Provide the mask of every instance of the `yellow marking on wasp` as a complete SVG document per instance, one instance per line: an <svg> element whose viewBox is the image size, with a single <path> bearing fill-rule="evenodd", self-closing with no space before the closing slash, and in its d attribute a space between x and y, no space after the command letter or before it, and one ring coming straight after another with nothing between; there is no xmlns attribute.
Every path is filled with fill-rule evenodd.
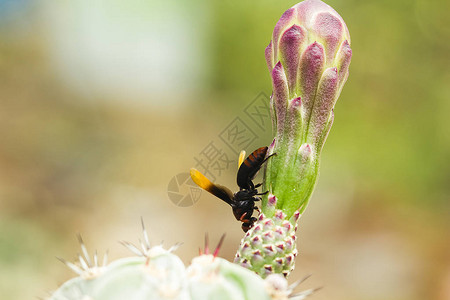
<svg viewBox="0 0 450 300"><path fill-rule="evenodd" d="M238 167L239 168L244 161L246 156L246 154L245 150L242 150L239 156Z"/></svg>
<svg viewBox="0 0 450 300"><path fill-rule="evenodd" d="M191 168L190 170L190 174L192 179L198 186L207 191L211 191L211 189L214 185L209 179L204 176L201 172L194 168Z"/></svg>

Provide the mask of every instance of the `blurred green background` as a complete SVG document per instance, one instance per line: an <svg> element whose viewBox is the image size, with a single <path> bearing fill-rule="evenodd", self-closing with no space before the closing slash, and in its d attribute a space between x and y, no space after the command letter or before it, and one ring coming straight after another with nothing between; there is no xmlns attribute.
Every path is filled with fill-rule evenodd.
<svg viewBox="0 0 450 300"><path fill-rule="evenodd" d="M280 0L241 1L159 0L140 1L96 0L35 1L31 0L0 0L0 293L3 299L31 299L41 297L74 275L56 260L56 256L72 260L78 252L76 233L82 233L89 250L109 251L112 259L130 254L116 241L123 240L136 242L140 235L140 216L144 218L152 241L169 246L177 242L185 242L178 252L186 264L195 256L207 230L214 244L225 231L227 236L221 255L231 260L243 234L228 206L204 192L195 206L178 207L168 199L167 186L173 177L195 165L195 158L261 92L271 95L271 83L263 55L274 25L283 12L297 2ZM341 14L351 32L353 55L349 79L335 108L335 122L323 152L321 174L314 196L299 225L299 258L291 281L313 274L302 288L324 286L312 299L381 300L450 299L450 243L449 239L450 157L450 27L448 21L449 1L382 1L330 0L329 4ZM216 181L235 189L236 168L234 163ZM270 142L272 137L270 127L258 132L258 137L247 151Z"/></svg>

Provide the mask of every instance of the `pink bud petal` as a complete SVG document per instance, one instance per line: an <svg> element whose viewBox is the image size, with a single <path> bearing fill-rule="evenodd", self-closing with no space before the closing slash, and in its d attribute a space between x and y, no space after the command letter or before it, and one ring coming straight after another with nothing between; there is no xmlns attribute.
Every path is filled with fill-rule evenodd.
<svg viewBox="0 0 450 300"><path fill-rule="evenodd" d="M317 88L318 83L322 74L323 69L325 61L325 55L323 46L319 42L315 42L309 45L302 55L300 63L300 74L299 78L300 82L300 87L305 114L304 119L309 121L309 116L312 108L313 102Z"/></svg>
<svg viewBox="0 0 450 300"><path fill-rule="evenodd" d="M296 86L297 82L297 76L299 60L301 49L302 44L306 41L306 30L302 27L298 25L293 25L284 32L281 37L279 44L279 49L281 58L287 74L289 88L291 93L293 92Z"/></svg>
<svg viewBox="0 0 450 300"><path fill-rule="evenodd" d="M299 149L298 154L300 158L300 161L302 165L306 165L309 161L312 161L312 149L311 145L307 144L302 144L300 148ZM300 215L298 211L294 214L295 219L296 217L295 221L297 221Z"/></svg>
<svg viewBox="0 0 450 300"><path fill-rule="evenodd" d="M288 139L291 141L296 141L299 143L291 143L290 148L297 150L301 141L300 135L302 134L302 125L303 127L302 120L303 120L302 115L302 110L303 110L301 97L298 97L289 102L289 107L288 112L289 116L288 117L289 123Z"/></svg>
<svg viewBox="0 0 450 300"><path fill-rule="evenodd" d="M269 71L273 71L272 70L274 66L273 45L272 41L271 40L269 44L266 48L265 51L265 56L266 60L269 70Z"/></svg>
<svg viewBox="0 0 450 300"><path fill-rule="evenodd" d="M348 40L345 40L342 44L337 54L336 61L337 66L339 74L339 85L341 85L342 86L345 82L348 76L348 71L352 55L352 51L349 44Z"/></svg>
<svg viewBox="0 0 450 300"><path fill-rule="evenodd" d="M278 62L275 66L272 72L273 93L274 103L276 113L277 117L277 127L279 136L281 136L285 121L286 116L287 102L289 92L288 91L287 79L281 62Z"/></svg>
<svg viewBox="0 0 450 300"><path fill-rule="evenodd" d="M281 34L288 25L292 23L296 15L296 11L294 7L292 7L283 13L283 14L275 26L273 33L273 39L272 37L274 51L273 52L275 61L277 60L278 54L278 46Z"/></svg>
<svg viewBox="0 0 450 300"><path fill-rule="evenodd" d="M317 141L316 148L319 150L317 151L321 151L326 140L333 124L334 120L334 113L332 109L331 115L327 123L325 131L324 130L322 137Z"/></svg>
<svg viewBox="0 0 450 300"><path fill-rule="evenodd" d="M320 139L323 132L326 127L336 100L338 92L338 73L336 68L327 68L324 72L319 85L313 109L312 116L310 122L310 128L308 134L308 139L311 138L311 141L317 141Z"/></svg>
<svg viewBox="0 0 450 300"><path fill-rule="evenodd" d="M326 51L327 65L330 65L339 46L344 37L344 25L342 21L338 17L331 13L327 12L322 12L317 15L313 24L313 28L318 36L324 43Z"/></svg>

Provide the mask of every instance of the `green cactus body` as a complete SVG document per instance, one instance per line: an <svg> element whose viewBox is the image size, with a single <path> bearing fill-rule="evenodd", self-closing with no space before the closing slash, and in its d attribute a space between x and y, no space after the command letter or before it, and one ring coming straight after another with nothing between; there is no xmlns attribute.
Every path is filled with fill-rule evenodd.
<svg viewBox="0 0 450 300"><path fill-rule="evenodd" d="M64 263L77 272L79 276L66 282L51 295L50 300L120 300L126 299L133 300L163 300L167 299L178 300L275 300L287 300L292 294L293 288L287 286L287 281L283 278L272 278L266 281L252 271L221 258L217 257L217 248L214 255L206 254L194 258L190 266L186 268L180 259L172 253L173 248L165 251L161 246L150 247L148 243L143 244L143 251L128 243L123 243L138 256L119 259L107 265L98 266L96 254L94 257L94 263L91 263L83 243L82 248L84 257L80 257L80 266L64 261ZM303 299L292 297L288 299Z"/></svg>
<svg viewBox="0 0 450 300"><path fill-rule="evenodd" d="M299 217L306 208L318 178L320 157L323 146L332 125L334 117L333 108L348 77L348 70L351 58L350 37L348 30L343 20L335 10L320 0L306 0L297 4L285 12L275 26L272 39L265 52L266 59L272 79L273 94L270 101L275 137L268 150L268 155L277 153L268 160L264 175L263 190L269 192L262 200L262 217L254 224L254 228L242 241L236 257L236 261L261 275L266 276L272 272L281 273L287 276L293 267L291 245L288 244L274 256L270 251L261 251L261 245L253 242L255 238L259 239L271 232L281 231L285 236L280 235L273 239L273 244L267 239L263 246L264 250L270 247L276 248L283 241L291 243L296 234L289 230L280 230L285 222L290 222L294 228ZM286 262L284 266L279 266L279 262ZM273 223L267 221L271 219Z"/></svg>
<svg viewBox="0 0 450 300"><path fill-rule="evenodd" d="M192 263L187 270L191 299L213 299L222 300L234 299L238 300L251 299L272 299L264 287L264 283L259 276L248 270L225 260L211 255L203 255L193 259Z"/></svg>
<svg viewBox="0 0 450 300"><path fill-rule="evenodd" d="M187 299L185 268L181 260L175 255L158 246L154 250L152 256L146 257L132 257L120 259L102 268L102 271L94 276L85 276L82 274L78 277L67 282L63 285L52 295L51 300L99 299L117 300L130 299Z"/></svg>

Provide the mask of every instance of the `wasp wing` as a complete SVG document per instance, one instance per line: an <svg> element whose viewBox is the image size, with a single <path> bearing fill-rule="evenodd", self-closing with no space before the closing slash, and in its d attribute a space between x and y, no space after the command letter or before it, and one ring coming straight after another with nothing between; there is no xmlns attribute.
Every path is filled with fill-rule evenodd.
<svg viewBox="0 0 450 300"><path fill-rule="evenodd" d="M210 180L199 171L193 168L190 170L190 174L192 179L198 186L212 194L217 197L223 200L230 205L232 205L233 201L233 193L227 188L223 186L212 183Z"/></svg>
<svg viewBox="0 0 450 300"><path fill-rule="evenodd" d="M247 151L243 150L240 152L238 164L238 169L244 161L246 156L246 152Z"/></svg>

